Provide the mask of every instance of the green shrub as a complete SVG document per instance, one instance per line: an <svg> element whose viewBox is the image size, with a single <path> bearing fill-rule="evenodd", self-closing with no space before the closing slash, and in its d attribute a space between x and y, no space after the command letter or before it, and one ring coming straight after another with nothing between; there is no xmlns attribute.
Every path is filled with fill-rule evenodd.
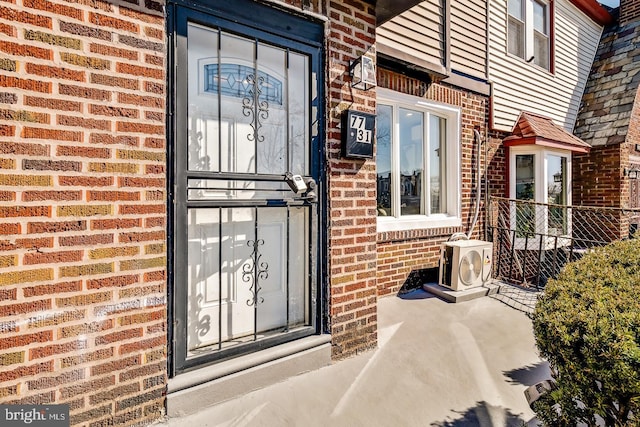
<svg viewBox="0 0 640 427"><path fill-rule="evenodd" d="M640 425L640 239L614 243L586 254L583 258L566 266L557 279L550 280L533 313L533 326L537 345L542 357L548 360L558 387L535 403L534 407L539 419L549 426L575 426L580 422L591 425L623 426Z"/></svg>

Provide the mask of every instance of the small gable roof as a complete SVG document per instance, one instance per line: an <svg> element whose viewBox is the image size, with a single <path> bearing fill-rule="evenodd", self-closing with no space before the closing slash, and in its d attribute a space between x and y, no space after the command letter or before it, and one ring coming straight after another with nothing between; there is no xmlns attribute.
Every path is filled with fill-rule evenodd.
<svg viewBox="0 0 640 427"><path fill-rule="evenodd" d="M512 131L512 135L504 139L504 146L529 145L537 145L568 150L573 152L586 153L590 151L590 145L580 139L563 128L554 123L552 119L535 113L527 112L522 112L516 122Z"/></svg>

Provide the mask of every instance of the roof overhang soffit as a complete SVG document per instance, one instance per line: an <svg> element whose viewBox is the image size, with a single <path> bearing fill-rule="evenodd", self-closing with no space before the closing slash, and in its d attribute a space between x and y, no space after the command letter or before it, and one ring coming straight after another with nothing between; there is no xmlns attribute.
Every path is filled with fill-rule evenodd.
<svg viewBox="0 0 640 427"><path fill-rule="evenodd" d="M609 24L613 22L613 18L611 14L599 3L595 0L570 0L571 3L584 13L595 22L600 25L604 26Z"/></svg>
<svg viewBox="0 0 640 427"><path fill-rule="evenodd" d="M377 24L379 26L397 16L416 5L422 2L422 0L377 0L375 3L375 9Z"/></svg>
<svg viewBox="0 0 640 427"><path fill-rule="evenodd" d="M424 0L378 0L374 2L377 22L377 26L379 26L423 1ZM606 25L611 23L613 19L609 12L595 0L569 0L573 4L595 22L601 25Z"/></svg>

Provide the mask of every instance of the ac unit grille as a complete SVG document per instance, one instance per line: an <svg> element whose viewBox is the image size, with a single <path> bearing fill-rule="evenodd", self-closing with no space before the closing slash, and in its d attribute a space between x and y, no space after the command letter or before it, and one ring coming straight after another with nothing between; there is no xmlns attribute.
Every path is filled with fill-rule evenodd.
<svg viewBox="0 0 640 427"><path fill-rule="evenodd" d="M477 280L481 273L482 265L482 259L480 254L476 250L471 250L461 257L459 267L459 272L460 280L467 286L471 286Z"/></svg>
<svg viewBox="0 0 640 427"><path fill-rule="evenodd" d="M493 247L492 243L478 240L464 240L453 242L447 242L442 245L439 274L439 284L454 290L462 290L480 286L487 282L491 278L492 251Z"/></svg>

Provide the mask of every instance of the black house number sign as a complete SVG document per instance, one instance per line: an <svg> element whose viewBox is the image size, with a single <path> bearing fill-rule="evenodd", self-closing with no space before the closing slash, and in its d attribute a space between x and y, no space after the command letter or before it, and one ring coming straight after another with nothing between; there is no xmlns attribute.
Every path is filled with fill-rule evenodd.
<svg viewBox="0 0 640 427"><path fill-rule="evenodd" d="M342 132L343 154L346 157L361 158L373 158L373 147L375 124L375 115L349 110L347 110L343 116Z"/></svg>

